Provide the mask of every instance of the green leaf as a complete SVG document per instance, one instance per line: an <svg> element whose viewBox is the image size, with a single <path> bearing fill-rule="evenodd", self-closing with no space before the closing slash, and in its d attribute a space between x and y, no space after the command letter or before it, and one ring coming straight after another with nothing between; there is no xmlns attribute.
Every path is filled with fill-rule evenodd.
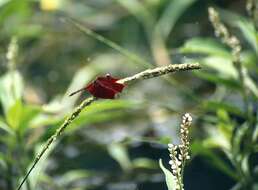
<svg viewBox="0 0 258 190"><path fill-rule="evenodd" d="M169 190L176 190L176 182L174 177L171 172L164 167L161 159L160 158L159 163L160 167L165 175L166 184L168 189Z"/></svg>
<svg viewBox="0 0 258 190"><path fill-rule="evenodd" d="M246 174L245 175L250 177L251 178L250 174L251 175L250 169L249 158L249 154L245 154L244 156L243 154L243 158L241 164L242 171Z"/></svg>
<svg viewBox="0 0 258 190"><path fill-rule="evenodd" d="M207 161L211 164L216 168L218 169L232 178L236 180L238 180L238 177L235 171L223 160L222 159L218 154L211 149L209 148L211 147L206 147L203 142L197 141L196 141L191 144L191 150L193 154L201 155L207 158L208 159L204 159Z"/></svg>
<svg viewBox="0 0 258 190"><path fill-rule="evenodd" d="M255 126L252 135L253 133L252 137L252 141L255 145L257 141L258 142L258 122L257 121L256 124ZM258 112L256 115L256 122L257 120L258 121ZM258 145L257 143L257 148L258 146Z"/></svg>
<svg viewBox="0 0 258 190"><path fill-rule="evenodd" d="M230 144L230 140L224 135L217 130L213 129L215 128L210 128L208 131L209 137L208 137L204 140L203 141L203 146L207 148L217 148L221 149L226 152L228 152L229 151L231 147Z"/></svg>
<svg viewBox="0 0 258 190"><path fill-rule="evenodd" d="M241 143L244 141L246 141L245 136L249 129L249 127L247 123L243 123L241 126L237 127L234 135L232 141L232 151L233 155L238 156L236 155L241 155ZM249 139L250 141L252 140L250 139Z"/></svg>
<svg viewBox="0 0 258 190"><path fill-rule="evenodd" d="M218 120L216 121L217 125L215 126L209 126L205 128L206 132L208 133L208 137L207 138L203 140L203 144L202 145L207 148L218 148L223 150L224 152L228 153L231 149L231 139L233 131L233 127L234 127L229 118L226 111L220 108L217 112L217 116Z"/></svg>
<svg viewBox="0 0 258 190"><path fill-rule="evenodd" d="M73 183L74 183L78 180L86 179L87 178L91 176L92 174L93 173L86 170L83 170L79 169L77 170L71 170L65 173L58 179L57 180L57 184L61 187L65 187L72 184Z"/></svg>
<svg viewBox="0 0 258 190"><path fill-rule="evenodd" d="M16 103L16 101L22 97L23 89L23 81L21 76L19 72L17 71L12 71L14 72L9 72L0 78L0 101L3 106L4 111L6 114L8 109Z"/></svg>
<svg viewBox="0 0 258 190"><path fill-rule="evenodd" d="M257 34L255 29L254 24L246 20L245 20L242 19L237 21L237 26L239 27L243 34L246 39L251 46L253 48L257 55L258 55L258 47Z"/></svg>
<svg viewBox="0 0 258 190"><path fill-rule="evenodd" d="M20 127L21 119L22 121L22 116L23 106L21 100L17 100L15 104L11 107L10 108L7 113L6 119L8 124L12 129L16 130Z"/></svg>
<svg viewBox="0 0 258 190"><path fill-rule="evenodd" d="M146 158L137 158L133 160L132 163L134 168L138 168L153 169L157 169L158 167L157 163L154 160Z"/></svg>
<svg viewBox="0 0 258 190"><path fill-rule="evenodd" d="M157 25L156 25L165 39L168 37L173 28L180 17L196 0L171 0L169 4L166 7L158 21Z"/></svg>
<svg viewBox="0 0 258 190"><path fill-rule="evenodd" d="M29 123L41 112L41 108L36 106L27 105L23 105L21 100L17 100L15 104L8 110L6 118L8 124L12 129L17 130L25 130L28 126L29 128Z"/></svg>
<svg viewBox="0 0 258 190"><path fill-rule="evenodd" d="M241 116L244 114L239 108L229 103L220 101L203 101L202 105L203 109L216 112L218 109L222 109L228 112L229 113L231 113Z"/></svg>
<svg viewBox="0 0 258 190"><path fill-rule="evenodd" d="M19 1L21 0L10 0L8 1L3 1L5 2L1 5L0 18L0 23L1 23L7 20L7 18L15 14L16 18L16 24L18 24L17 21L20 21L27 17L29 14L29 1L27 0ZM18 26L12 26L18 30L20 30L16 27ZM12 33L12 31L9 31L9 33Z"/></svg>
<svg viewBox="0 0 258 190"><path fill-rule="evenodd" d="M12 129L12 127L11 129L5 121L4 118L3 119L0 115L0 129L1 129L8 133L8 134L12 134L13 136L14 132Z"/></svg>
<svg viewBox="0 0 258 190"><path fill-rule="evenodd" d="M4 154L0 152L0 168L5 169L3 170L7 169L7 165L6 161L5 156ZM0 175L1 175L1 174L0 173Z"/></svg>
<svg viewBox="0 0 258 190"><path fill-rule="evenodd" d="M248 74L246 68L244 68L244 76L243 74L244 79L244 83L247 88L249 88L249 89L258 99L258 87L256 83Z"/></svg>
<svg viewBox="0 0 258 190"><path fill-rule="evenodd" d="M111 157L115 159L120 165L123 170L127 171L132 169L132 164L129 158L129 156L126 147L124 145L117 143L112 143L107 147L108 149L108 151Z"/></svg>
<svg viewBox="0 0 258 190"><path fill-rule="evenodd" d="M128 113L121 110L132 110L139 109L141 104L136 101L122 100L113 100L111 101L107 100L105 101L98 101L93 104L89 106L81 112L80 116L73 121L67 131L72 131L82 126L84 126L91 123L98 123L110 120L114 120L114 119L123 117Z"/></svg>
<svg viewBox="0 0 258 190"><path fill-rule="evenodd" d="M192 38L184 43L184 45L180 48L180 52L183 53L198 53L221 57L227 58L231 58L232 57L230 53L222 44L215 40L210 38Z"/></svg>
<svg viewBox="0 0 258 190"><path fill-rule="evenodd" d="M215 56L210 56L201 60L201 64L206 66L212 69L217 71L219 75L224 76L226 78L237 79L237 77L238 75L236 70L233 65L231 60L227 58Z"/></svg>
<svg viewBox="0 0 258 190"><path fill-rule="evenodd" d="M81 112L84 114L85 113L89 114L89 113L93 114L101 112L106 111L113 109L139 109L140 105L141 106L140 102L131 100L122 100L116 99L118 100L107 100L95 102L95 103L87 107L87 109L85 109Z"/></svg>
<svg viewBox="0 0 258 190"><path fill-rule="evenodd" d="M21 117L20 128L21 130L25 130L27 127L31 127L31 125L30 125L33 120L36 116L42 112L42 109L40 107L31 105L23 105L22 115Z"/></svg>
<svg viewBox="0 0 258 190"><path fill-rule="evenodd" d="M196 76L200 78L208 81L218 85L223 85L230 88L239 90L241 86L240 85L237 81L229 78L225 78L224 76L220 75L215 75L214 73L210 73L207 71L195 71L197 72L192 73Z"/></svg>

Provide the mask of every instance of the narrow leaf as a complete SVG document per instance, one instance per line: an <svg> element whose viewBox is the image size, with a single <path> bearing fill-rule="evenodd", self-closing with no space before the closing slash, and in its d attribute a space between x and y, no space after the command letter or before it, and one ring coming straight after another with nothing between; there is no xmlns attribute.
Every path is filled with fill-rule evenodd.
<svg viewBox="0 0 258 190"><path fill-rule="evenodd" d="M159 163L160 167L165 175L166 185L167 183L168 190L176 190L176 182L174 177L170 171L164 167L161 159L160 158Z"/></svg>

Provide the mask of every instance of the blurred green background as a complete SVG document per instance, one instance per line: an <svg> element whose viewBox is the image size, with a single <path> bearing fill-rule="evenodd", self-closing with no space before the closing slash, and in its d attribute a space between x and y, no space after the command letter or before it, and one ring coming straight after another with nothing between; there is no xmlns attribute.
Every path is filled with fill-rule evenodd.
<svg viewBox="0 0 258 190"><path fill-rule="evenodd" d="M252 190L258 189L258 73L258 43L257 16L248 14L245 4L257 1L233 0L9 0L0 0L0 190L14 190L38 151L80 101L89 96L86 92L80 96L68 97L69 93L82 87L97 76L109 73L116 77L123 78L149 68L171 64L198 62L202 65L202 70L176 73L168 76L141 81L130 86L115 100L100 100L83 111L39 163L23 189L52 190L79 190L83 189L98 190L162 190L167 189L164 175L158 164L160 157L167 168L169 159L167 143L179 143L178 132L182 114L189 112L193 117L193 125L191 129L191 159L186 167L185 178L185 190L215 190L239 189ZM215 7L231 33L238 37L242 45L241 62L245 72L244 79L247 83L243 86L232 63L233 58L230 49L215 37L213 28L208 18L208 6ZM64 18L72 18L82 25L80 29L70 22L65 22ZM242 94L247 93L247 98Z"/></svg>

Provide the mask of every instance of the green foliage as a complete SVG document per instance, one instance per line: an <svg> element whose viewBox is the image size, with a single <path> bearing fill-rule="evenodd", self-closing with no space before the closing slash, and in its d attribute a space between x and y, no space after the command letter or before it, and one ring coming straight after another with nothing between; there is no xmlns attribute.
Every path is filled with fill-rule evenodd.
<svg viewBox="0 0 258 190"><path fill-rule="evenodd" d="M170 63L197 62L202 63L202 70L190 73L181 73L163 80L151 80L127 87L120 99L99 101L84 109L81 114L65 132L64 137L59 139L33 172L24 189L111 189L117 185L139 184L138 189L150 189L166 182L169 190L176 188L169 170L165 168L160 160L158 169L157 159L161 156L163 161L169 158L165 145L176 138L176 123L181 114L187 112L193 113L194 124L191 130L192 140L191 149L192 159L186 167L186 175L193 175L187 169L201 160L200 173L209 179L214 171L222 175L218 175L218 180L231 183L232 189L257 189L258 117L257 111L258 91L257 81L258 71L258 35L255 18L241 15L235 12L244 12L244 4L233 1L223 2L213 5L231 8L219 9L222 22L227 26L229 31L239 38L242 47L240 59L244 72L244 86L239 78L237 69L233 63L232 50L215 37L207 16L208 1L188 0L146 0L64 1L51 7L51 0L0 0L0 55L0 189L15 189L36 154L45 142L55 131L81 100L78 96L68 97L69 93L84 86L98 75L109 73L122 78L147 68ZM19 52L13 69L5 59L9 40L14 36L18 38ZM200 180L192 184L202 184L202 188L210 189L218 185L216 179L203 181L200 176ZM193 179L199 180L191 176L185 178L193 189L200 189L191 185ZM165 179L161 178L161 169L165 175ZM43 1L49 5L43 8ZM220 186L216 189L228 189ZM61 22L62 18L69 22ZM247 91L247 99L243 94Z"/></svg>

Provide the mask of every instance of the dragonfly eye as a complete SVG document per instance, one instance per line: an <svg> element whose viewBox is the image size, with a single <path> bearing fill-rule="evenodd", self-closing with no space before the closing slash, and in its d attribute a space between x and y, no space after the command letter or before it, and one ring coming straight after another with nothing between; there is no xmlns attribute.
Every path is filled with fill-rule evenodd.
<svg viewBox="0 0 258 190"><path fill-rule="evenodd" d="M106 79L107 77L109 79L111 76L108 72L106 75Z"/></svg>

